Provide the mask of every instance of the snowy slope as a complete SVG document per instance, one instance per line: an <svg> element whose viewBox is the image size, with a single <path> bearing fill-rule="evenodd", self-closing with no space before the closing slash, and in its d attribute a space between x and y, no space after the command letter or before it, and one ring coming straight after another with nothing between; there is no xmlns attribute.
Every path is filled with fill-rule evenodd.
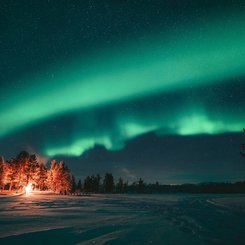
<svg viewBox="0 0 245 245"><path fill-rule="evenodd" d="M29 196L0 197L0 244L63 244L67 245L72 244L184 244L245 244L245 195L239 195L119 195L95 195L87 197L61 196L37 193Z"/></svg>

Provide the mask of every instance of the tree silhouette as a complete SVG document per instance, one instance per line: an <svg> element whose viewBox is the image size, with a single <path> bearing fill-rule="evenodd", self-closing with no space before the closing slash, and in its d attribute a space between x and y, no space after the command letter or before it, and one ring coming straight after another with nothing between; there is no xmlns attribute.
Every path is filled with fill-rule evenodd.
<svg viewBox="0 0 245 245"><path fill-rule="evenodd" d="M81 179L79 179L76 187L77 192L80 193L82 190L82 186Z"/></svg>
<svg viewBox="0 0 245 245"><path fill-rule="evenodd" d="M112 174L110 173L106 173L104 179L103 184L104 188L104 192L107 193L112 193L114 189L114 179Z"/></svg>
<svg viewBox="0 0 245 245"><path fill-rule="evenodd" d="M241 146L241 152L240 152L243 157L245 158L245 143L242 143ZM245 128L243 128L244 135L245 137Z"/></svg>
<svg viewBox="0 0 245 245"><path fill-rule="evenodd" d="M124 186L123 179L121 178L119 178L117 183L116 186L116 192L121 193L125 192L124 191Z"/></svg>
<svg viewBox="0 0 245 245"><path fill-rule="evenodd" d="M98 173L95 177L95 175L87 176L84 181L84 191L87 192L95 193L99 193L100 189L100 182L101 178L99 174Z"/></svg>
<svg viewBox="0 0 245 245"><path fill-rule="evenodd" d="M137 189L138 192L140 193L144 192L145 186L145 184L142 178L140 178L138 182Z"/></svg>
<svg viewBox="0 0 245 245"><path fill-rule="evenodd" d="M74 175L72 175L71 184L71 193L75 193L76 189L76 183Z"/></svg>
<svg viewBox="0 0 245 245"><path fill-rule="evenodd" d="M91 180L90 176L87 176L84 181L84 191L87 192L91 192L92 188L91 187Z"/></svg>
<svg viewBox="0 0 245 245"><path fill-rule="evenodd" d="M100 189L100 184L101 176L98 174L97 173L95 180L95 193L99 193Z"/></svg>

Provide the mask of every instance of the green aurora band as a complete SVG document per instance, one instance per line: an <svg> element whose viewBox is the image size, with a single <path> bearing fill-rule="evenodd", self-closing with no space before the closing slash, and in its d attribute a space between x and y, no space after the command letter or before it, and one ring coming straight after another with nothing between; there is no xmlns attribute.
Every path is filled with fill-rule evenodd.
<svg viewBox="0 0 245 245"><path fill-rule="evenodd" d="M124 146L124 142L141 134L153 131L160 135L164 134L161 130L162 128L167 129L174 134L182 135L207 134L215 134L231 132L240 132L243 126L242 122L232 122L227 119L226 120L214 119L212 120L204 115L193 114L192 116L187 116L180 119L181 120L176 119L174 123L166 123L163 119L159 118L148 122L139 119L135 119L131 121L124 118L122 120L118 120L118 134L116 139L110 135L110 131L105 134L94 133L89 135L85 134L83 135L78 133L70 143L67 140L67 139L58 143L54 142L44 148L45 155L52 157L57 155L80 156L85 150L92 148L96 144L104 145L108 149L112 150L116 150L120 149Z"/></svg>
<svg viewBox="0 0 245 245"><path fill-rule="evenodd" d="M98 53L95 57L88 57L86 63L84 57L75 59L67 64L60 64L47 71L39 74L30 74L27 78L28 86L21 91L9 91L6 95L7 99L0 107L0 118L4 118L0 123L0 138L9 135L15 131L36 123L41 120L45 121L57 115L62 115L72 111L85 110L96 107L108 105L146 96L193 87L210 86L238 76L243 76L245 72L245 39L244 16L239 12L232 19L226 20L226 16L214 19L205 24L197 23L190 27L185 27L185 33L179 29L169 34L168 38L156 36L145 40L139 44L130 43L120 47L120 51L113 49ZM118 120L119 136L118 140L112 140L110 136L105 134L83 136L68 145L62 145L58 147L46 147L45 152L49 157L59 154L74 155L80 155L83 151L97 143L102 144L111 149L121 147L123 141L149 131L155 130L161 134L161 128L168 128L173 134L184 135L200 134L204 133L215 134L226 132L239 132L243 126L241 121L212 118L203 110L193 110L191 117L183 112L174 118L174 122L166 122L161 118L149 122L135 119L125 118Z"/></svg>

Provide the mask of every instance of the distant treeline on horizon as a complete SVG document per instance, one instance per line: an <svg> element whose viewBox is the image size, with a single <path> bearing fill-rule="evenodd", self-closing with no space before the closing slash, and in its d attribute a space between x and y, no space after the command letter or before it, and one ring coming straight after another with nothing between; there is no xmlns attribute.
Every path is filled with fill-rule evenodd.
<svg viewBox="0 0 245 245"><path fill-rule="evenodd" d="M59 163L55 160L51 160L51 165L49 169L43 163L39 163L35 155L30 155L27 151L22 151L20 154L8 161L4 161L3 157L0 157L0 190L17 191L23 191L27 185L31 183L33 189L44 191L45 190L51 190L60 194L70 194L79 195L83 193L165 193L241 193L245 193L245 181L243 181L232 183L224 183L216 182L193 184L181 184L175 185L159 184L159 182L153 183L155 184L147 183L141 178L130 184L121 178L116 180L111 173L106 172L103 178L99 174L86 177L83 182L79 179L77 181L63 161Z"/></svg>
<svg viewBox="0 0 245 245"><path fill-rule="evenodd" d="M189 183L185 184L175 184L177 185L160 184L157 182L153 184L151 183L147 183L141 178L137 181L136 181L129 185L127 181L126 182L120 177L116 183L114 183L114 176L110 173L106 173L104 178L103 183L99 183L101 178L99 174L95 175L87 176L84 181L83 190L84 192L93 193L140 193L144 194L159 193L214 193L218 194L233 193L245 193L245 181L241 181L232 183L226 182L212 182L193 184ZM106 183L109 186L105 186Z"/></svg>

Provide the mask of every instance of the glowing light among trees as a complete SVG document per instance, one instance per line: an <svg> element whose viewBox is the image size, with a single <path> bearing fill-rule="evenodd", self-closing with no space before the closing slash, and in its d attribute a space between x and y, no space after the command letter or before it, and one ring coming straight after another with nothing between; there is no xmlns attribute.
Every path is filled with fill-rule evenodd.
<svg viewBox="0 0 245 245"><path fill-rule="evenodd" d="M32 183L29 183L25 188L25 192L27 195L31 194L32 190Z"/></svg>
<svg viewBox="0 0 245 245"><path fill-rule="evenodd" d="M5 162L3 158L1 158L0 165L0 189L7 190L10 192L24 192L29 195L34 189L43 191L46 190L51 190L58 193L62 194L66 194L70 193L72 185L72 177L69 169L64 162L57 163L55 160L52 161L51 168L48 170L44 164L38 163L37 159L35 155L30 155L28 152L22 151L17 157Z"/></svg>

